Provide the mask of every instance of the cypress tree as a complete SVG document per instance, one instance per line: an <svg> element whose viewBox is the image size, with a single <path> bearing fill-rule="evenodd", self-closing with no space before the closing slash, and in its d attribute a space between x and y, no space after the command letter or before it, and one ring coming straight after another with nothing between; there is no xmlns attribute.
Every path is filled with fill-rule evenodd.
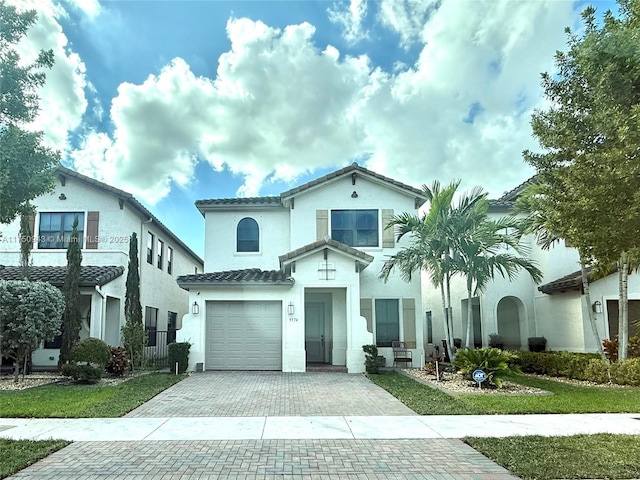
<svg viewBox="0 0 640 480"><path fill-rule="evenodd" d="M64 364L71 360L71 352L73 347L80 339L79 334L81 327L81 318L79 306L80 295L79 286L79 280L81 267L82 257L78 231L78 217L76 216L73 224L66 255L67 257L67 270L63 287L63 294L65 301L65 307L63 315L62 336L62 344L60 350L60 355L58 364L59 368Z"/></svg>
<svg viewBox="0 0 640 480"><path fill-rule="evenodd" d="M129 257L127 278L126 282L125 305L125 324L121 330L124 347L130 356L131 363L132 367L141 366L143 358L144 350L146 339L142 317L142 309L140 299L140 284L138 254L137 236L135 232L131 235L129 246Z"/></svg>

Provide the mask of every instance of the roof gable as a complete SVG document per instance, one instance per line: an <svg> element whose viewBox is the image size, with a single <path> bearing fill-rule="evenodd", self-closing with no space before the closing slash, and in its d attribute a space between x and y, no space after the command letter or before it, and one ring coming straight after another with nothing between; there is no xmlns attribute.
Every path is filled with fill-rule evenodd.
<svg viewBox="0 0 640 480"><path fill-rule="evenodd" d="M132 194L109 185L60 165L56 168L57 174L61 179L63 185L66 177L73 178L118 198L121 204L128 203L140 216L146 220L151 219L153 225L157 226L164 235L169 238L176 244L180 246L184 251L200 264L204 263L202 259L180 239L165 225L132 195Z"/></svg>
<svg viewBox="0 0 640 480"><path fill-rule="evenodd" d="M351 177L354 185L360 175L375 183L379 184L396 191L406 196L414 197L416 209L424 204L427 199L422 190L416 188L393 179L374 172L361 166L354 162L349 166L335 171L282 193L280 197L282 201L285 205L298 195L320 188L329 183L334 182L340 179Z"/></svg>
<svg viewBox="0 0 640 480"><path fill-rule="evenodd" d="M374 259L374 257L354 248L326 237L324 239L311 243L280 256L279 259L281 267L301 258L305 257L323 249L327 248L340 254L352 257L364 270Z"/></svg>

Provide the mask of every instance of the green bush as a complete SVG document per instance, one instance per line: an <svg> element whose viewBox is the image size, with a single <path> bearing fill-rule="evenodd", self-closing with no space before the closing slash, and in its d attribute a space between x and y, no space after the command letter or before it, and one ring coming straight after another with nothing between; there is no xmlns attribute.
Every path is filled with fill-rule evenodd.
<svg viewBox="0 0 640 480"><path fill-rule="evenodd" d="M604 360L600 358L592 358L589 362L586 367L584 376L586 380L597 383L609 383L611 365L609 361Z"/></svg>
<svg viewBox="0 0 640 480"><path fill-rule="evenodd" d="M110 374L114 376L123 376L129 368L129 359L127 355L126 350L122 347L110 347L110 357L109 361L106 366L106 371Z"/></svg>
<svg viewBox="0 0 640 480"><path fill-rule="evenodd" d="M502 378L512 373L518 372L519 368L515 364L516 355L496 348L488 348L474 349L466 348L458 351L453 363L467 378L472 379L471 376L474 370L483 370L487 376L486 380L482 383L494 383L498 388L502 386Z"/></svg>
<svg viewBox="0 0 640 480"><path fill-rule="evenodd" d="M75 364L71 363L62 365L61 372L64 376L71 377L75 382L82 383L94 383L100 380L104 371L103 367L90 364Z"/></svg>
<svg viewBox="0 0 640 480"><path fill-rule="evenodd" d="M612 364L612 381L617 384L623 385L640 386L640 358L630 358L623 361Z"/></svg>
<svg viewBox="0 0 640 480"><path fill-rule="evenodd" d="M375 374L379 373L379 363L377 358L378 356L378 350L376 345L363 345L362 348L365 353L365 368L366 372L371 374Z"/></svg>
<svg viewBox="0 0 640 480"><path fill-rule="evenodd" d="M176 362L178 365L178 373L180 374L186 372L188 365L188 357L191 344L187 342L183 342L175 343L175 342L168 345L168 361L170 370L175 374L175 368Z"/></svg>
<svg viewBox="0 0 640 480"><path fill-rule="evenodd" d="M530 373L572 378L582 380L586 380L586 369L592 359L600 359L599 355L595 354L567 352L527 352L523 351L518 353L517 364L524 373Z"/></svg>
<svg viewBox="0 0 640 480"><path fill-rule="evenodd" d="M72 350L72 356L73 360L76 364L83 363L98 365L103 369L108 363L111 357L111 352L109 346L102 340L95 338L87 338L77 343Z"/></svg>

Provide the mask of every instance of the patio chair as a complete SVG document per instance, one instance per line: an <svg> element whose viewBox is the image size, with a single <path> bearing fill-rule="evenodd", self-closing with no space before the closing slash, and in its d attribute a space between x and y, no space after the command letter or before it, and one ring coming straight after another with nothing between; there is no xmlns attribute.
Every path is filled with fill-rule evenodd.
<svg viewBox="0 0 640 480"><path fill-rule="evenodd" d="M405 363L405 369L408 362L412 368L412 361L413 363L412 355L412 351L406 348L405 342L399 341L392 341L392 346L394 359L393 362L394 367L396 367L398 363Z"/></svg>

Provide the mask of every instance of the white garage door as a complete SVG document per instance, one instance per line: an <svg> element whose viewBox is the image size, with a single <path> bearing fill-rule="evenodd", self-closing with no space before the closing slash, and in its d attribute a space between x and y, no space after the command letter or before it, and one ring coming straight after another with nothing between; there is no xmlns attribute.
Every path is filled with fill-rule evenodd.
<svg viewBox="0 0 640 480"><path fill-rule="evenodd" d="M274 301L270 302L247 301L225 302L212 301L206 303L207 329L207 343L205 369L216 370L282 370L282 317L281 302Z"/></svg>

